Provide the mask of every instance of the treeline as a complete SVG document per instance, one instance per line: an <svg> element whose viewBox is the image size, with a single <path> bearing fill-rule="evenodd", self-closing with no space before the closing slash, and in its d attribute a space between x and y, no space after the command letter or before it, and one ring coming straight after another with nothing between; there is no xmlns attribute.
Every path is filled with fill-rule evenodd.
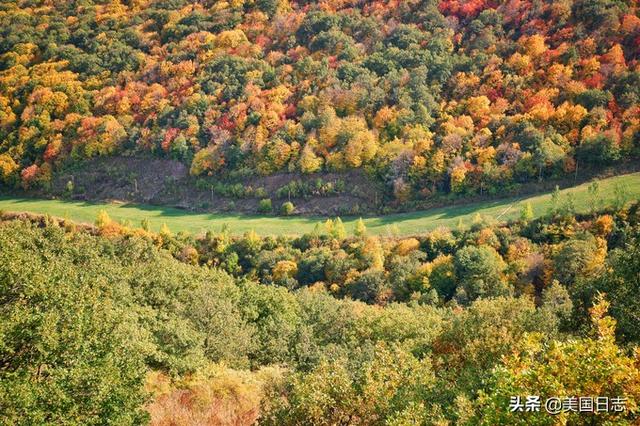
<svg viewBox="0 0 640 426"><path fill-rule="evenodd" d="M5 214L0 229L0 424L136 424L150 420L155 424L286 424L555 424L558 418L542 413L510 413L509 398L516 395L626 397L626 412L559 415L571 424L603 423L630 424L637 420L640 372L633 348L639 341L637 287L640 268L640 210L635 207L579 218L566 215L502 226L475 225L469 230L437 231L410 239L368 237L361 227L359 236L344 238L335 231L289 239L262 238L252 235L234 239L223 233L196 238L172 235L166 227L158 234L117 224L102 214L95 227L79 228L72 223L45 217L19 219Z"/></svg>
<svg viewBox="0 0 640 426"><path fill-rule="evenodd" d="M393 226L389 227L387 236L369 236L363 220L356 221L352 235L348 235L340 218L319 222L313 232L297 236L260 236L250 231L241 236L234 235L229 227L196 236L185 233L175 234L163 224L159 233L149 232L149 222L143 221L140 228L132 227L131 223L119 224L103 212L98 217L93 232L106 237L134 236L143 237L184 263L220 269L237 278L253 280L269 286L280 286L292 290L309 287L321 291L326 291L338 298L347 298L380 305L396 302L416 302L435 306L467 305L479 298L528 295L539 301L551 286L563 292L576 291L577 284L606 271L606 261L632 238L640 221L640 203L625 206L624 193L604 210L577 215L570 195L562 201L557 191L552 194L552 205L545 216L534 220L531 204L522 205L519 220L503 224L477 214L470 224L461 223L454 229L442 228L409 237L393 237ZM598 183L592 183L589 192L594 207L598 205Z"/></svg>
<svg viewBox="0 0 640 426"><path fill-rule="evenodd" d="M12 0L0 5L0 182L10 186L47 188L56 170L95 156L149 153L186 162L194 176L229 178L285 172L308 173L362 168L386 189L387 199L407 204L439 192L496 193L527 181L579 173L581 169L612 164L637 156L639 143L640 72L638 62L640 27L637 2L617 0L511 1L332 1L311 2L286 0L254 1L60 1Z"/></svg>

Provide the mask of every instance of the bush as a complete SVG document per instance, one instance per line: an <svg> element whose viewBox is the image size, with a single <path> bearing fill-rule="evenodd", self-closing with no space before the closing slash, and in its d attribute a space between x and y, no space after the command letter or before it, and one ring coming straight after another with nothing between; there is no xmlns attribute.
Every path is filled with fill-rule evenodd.
<svg viewBox="0 0 640 426"><path fill-rule="evenodd" d="M66 185L65 188L65 195L67 195L69 196L73 194L74 190L74 185L73 181L69 180Z"/></svg>
<svg viewBox="0 0 640 426"><path fill-rule="evenodd" d="M267 198L268 199L264 199L260 200L258 207L258 211L261 213L268 213L272 212L272 203L271 199Z"/></svg>
<svg viewBox="0 0 640 426"><path fill-rule="evenodd" d="M261 187L257 187L254 192L254 196L258 198L259 197L266 197L267 195L265 188Z"/></svg>
<svg viewBox="0 0 640 426"><path fill-rule="evenodd" d="M281 213L286 216L288 216L294 213L295 209L295 207L293 203L291 202L286 202L282 204L281 209Z"/></svg>

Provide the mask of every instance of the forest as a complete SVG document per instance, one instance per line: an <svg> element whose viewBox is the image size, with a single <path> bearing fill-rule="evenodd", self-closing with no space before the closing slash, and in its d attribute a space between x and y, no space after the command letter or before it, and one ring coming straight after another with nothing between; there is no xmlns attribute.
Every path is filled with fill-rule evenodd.
<svg viewBox="0 0 640 426"><path fill-rule="evenodd" d="M198 236L173 232L166 226L158 233L148 231L144 222L137 226L120 224L102 212L90 226L48 216L4 212L0 219L0 424L49 425L137 424L168 425L364 425L637 424L640 395L640 328L637 292L640 274L640 202L575 216L566 202L534 221L525 207L519 220L506 224L489 223L481 217L469 227L450 230L445 228L408 238L369 236L363 223L347 236L340 220L328 220L324 227L298 237L231 236L226 228ZM624 398L625 410L582 412L563 410L556 416L543 412L512 412L508 406L511 396Z"/></svg>
<svg viewBox="0 0 640 426"><path fill-rule="evenodd" d="M635 0L26 0L0 1L0 200L13 211L0 211L0 425L305 426L639 425L640 421L640 199L637 173L640 169L640 4ZM70 205L92 218L92 223L71 220L64 210ZM164 217L173 226L190 217L203 221L191 227L158 226ZM393 231L399 216L409 220L402 233ZM242 233L219 223L233 216ZM98 207L116 199L113 216ZM226 212L214 222L208 210ZM548 401L562 402L551 414ZM66 217L45 214L55 207Z"/></svg>
<svg viewBox="0 0 640 426"><path fill-rule="evenodd" d="M185 0L85 0L63 1L13 0L0 4L0 181L5 188L49 191L52 179L60 172L92 159L111 156L154 157L180 161L200 184L227 195L242 192L242 182L253 177L289 173L294 184L309 174L362 172L370 183L382 189L386 206L404 206L441 194L499 194L526 183L579 175L580 171L618 165L637 159L640 145L640 20L635 0L472 0L375 0L328 0L317 2L278 0L189 1ZM236 183L225 188L220 182Z"/></svg>

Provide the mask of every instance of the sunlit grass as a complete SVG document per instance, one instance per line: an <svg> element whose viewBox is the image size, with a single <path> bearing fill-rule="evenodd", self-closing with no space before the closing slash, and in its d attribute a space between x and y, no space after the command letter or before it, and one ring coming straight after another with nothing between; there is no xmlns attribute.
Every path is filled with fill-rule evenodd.
<svg viewBox="0 0 640 426"><path fill-rule="evenodd" d="M158 230L164 222L173 232L186 231L196 234L202 233L207 230L219 230L226 224L234 235L252 230L262 235L294 235L312 231L318 223L324 222L327 218L315 217L271 217L224 213L220 214L194 213L174 208L133 204L111 203L95 203L71 201L0 197L0 209L7 211L40 213L69 219L79 222L93 223L100 210L105 210L112 219L138 226L143 219L147 219L154 230ZM531 203L535 218L547 213L552 203L551 192L539 195L520 198L514 198L441 208L425 211L363 218L370 234L396 233L400 235L416 234L442 226L455 227L460 224L469 225L478 214L490 220L506 221L517 218L524 204ZM624 187L628 201L640 199L640 172L610 178L599 181L599 195L602 200L601 205L612 204L616 187ZM560 203L566 203L570 193L577 212L587 212L592 204L588 189L589 182L578 186L560 191ZM352 232L357 217L342 218L348 232Z"/></svg>

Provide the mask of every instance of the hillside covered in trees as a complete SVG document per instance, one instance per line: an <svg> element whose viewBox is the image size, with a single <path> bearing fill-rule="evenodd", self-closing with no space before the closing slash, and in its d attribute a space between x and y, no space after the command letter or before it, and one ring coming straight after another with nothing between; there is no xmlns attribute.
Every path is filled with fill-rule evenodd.
<svg viewBox="0 0 640 426"><path fill-rule="evenodd" d="M200 236L173 233L166 227L158 234L114 222L101 213L94 227L43 216L4 213L0 215L0 425L122 425L150 423L154 425L312 425L550 425L637 424L640 381L638 290L640 271L640 204L575 217L566 207L533 222L526 217L507 226L489 224L479 219L471 228L451 230L442 229L411 238L371 237L361 225L353 236L346 236L337 220L325 229L295 238L231 237L223 230ZM511 396L590 397L624 398L625 410L561 411L557 415L509 410Z"/></svg>
<svg viewBox="0 0 640 426"><path fill-rule="evenodd" d="M141 201L187 208L326 216L311 233L295 228L278 236L232 233L227 226L195 235L136 219L117 221L101 210L92 225L26 213L0 211L0 425L298 426L599 425L640 424L640 201L625 189L631 175L601 188L596 180L582 186L580 199L559 187L601 175L640 169L640 7L637 0L227 0L8 0L0 2L0 193ZM398 236L390 225L384 236L375 236L358 214L412 209L517 193L494 220L480 215L454 226ZM563 400L556 414L512 405L515 397ZM535 207L518 196L550 188L556 189ZM606 399L606 409L571 405L578 398ZM333 213L354 215L348 234L340 218L325 219Z"/></svg>
<svg viewBox="0 0 640 426"><path fill-rule="evenodd" d="M92 159L117 156L170 160L182 164L194 187L231 197L254 197L253 210L260 199L344 192L337 181L304 186L305 175L358 173L382 194L386 205L409 205L439 194L498 194L528 182L578 175L581 170L617 164L637 157L640 140L640 17L636 0L478 0L468 1L446 0L329 0L317 2L282 0L166 0L60 1L14 0L0 4L0 182L5 186L48 192L57 174ZM239 182L287 173L294 184L271 188L237 186ZM69 180L68 193L79 184Z"/></svg>

